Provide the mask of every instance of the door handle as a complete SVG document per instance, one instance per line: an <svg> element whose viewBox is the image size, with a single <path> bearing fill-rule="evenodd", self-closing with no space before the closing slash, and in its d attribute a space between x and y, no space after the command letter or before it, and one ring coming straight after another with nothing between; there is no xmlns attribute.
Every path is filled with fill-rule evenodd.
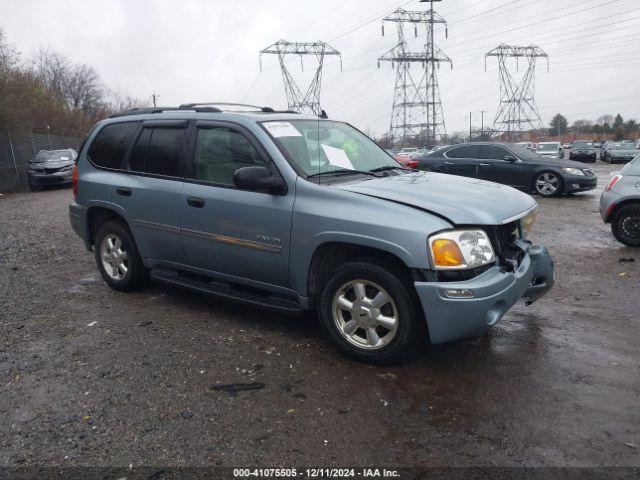
<svg viewBox="0 0 640 480"><path fill-rule="evenodd" d="M202 198L194 197L190 197L188 198L187 199L187 204L192 207L196 208L200 208L204 207L205 203L205 202Z"/></svg>
<svg viewBox="0 0 640 480"><path fill-rule="evenodd" d="M444 165L454 165L454 162L446 162L445 160Z"/></svg>
<svg viewBox="0 0 640 480"><path fill-rule="evenodd" d="M131 196L132 192L130 188L126 187L117 187L116 189L116 193L121 196L127 197Z"/></svg>
<svg viewBox="0 0 640 480"><path fill-rule="evenodd" d="M479 166L491 166L491 164L489 163L480 163Z"/></svg>

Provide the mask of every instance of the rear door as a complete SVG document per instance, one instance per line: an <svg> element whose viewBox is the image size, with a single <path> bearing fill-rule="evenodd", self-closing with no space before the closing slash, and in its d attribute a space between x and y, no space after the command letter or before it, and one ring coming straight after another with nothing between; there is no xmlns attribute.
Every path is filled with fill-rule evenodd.
<svg viewBox="0 0 640 480"><path fill-rule="evenodd" d="M478 165L478 178L519 188L523 188L531 185L527 165L521 161L511 152L505 148L499 145L478 145L478 155L481 160ZM515 159L515 162L506 161L504 157L511 157Z"/></svg>
<svg viewBox="0 0 640 480"><path fill-rule="evenodd" d="M444 173L474 178L477 174L477 168L480 161L478 158L478 150L476 145L463 145L449 149L443 155L445 158L443 165L443 169Z"/></svg>
<svg viewBox="0 0 640 480"><path fill-rule="evenodd" d="M177 263L185 263L185 258L179 230L179 212L183 183L180 171L186 148L187 121L156 120L144 122L138 133L125 165L128 174L120 176L117 183L112 186L111 200L127 211L131 228L141 255L148 259L159 260Z"/></svg>
<svg viewBox="0 0 640 480"><path fill-rule="evenodd" d="M180 206L182 222L181 226L189 265L219 274L231 281L247 280L264 284L286 287L290 284L288 268L291 221L294 197L293 185L284 195L236 189L233 182L233 174L239 168L253 166L265 166L275 174L279 173L258 140L245 128L230 122L198 121L193 131L194 145L190 163L189 176L185 183Z"/></svg>

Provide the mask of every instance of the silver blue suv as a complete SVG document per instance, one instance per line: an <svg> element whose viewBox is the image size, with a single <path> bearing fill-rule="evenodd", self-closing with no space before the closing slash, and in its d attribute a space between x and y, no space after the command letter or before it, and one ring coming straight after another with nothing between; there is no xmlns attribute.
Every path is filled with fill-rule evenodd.
<svg viewBox="0 0 640 480"><path fill-rule="evenodd" d="M537 206L533 198L512 188L484 181L404 168L368 137L347 123L255 107L224 104L187 104L177 108L138 109L117 114L97 124L81 148L74 173L75 200L70 206L71 225L94 255L100 274L111 288L126 291L142 288L149 279L283 311L313 310L336 347L352 358L378 363L393 363L410 353L422 342L441 343L484 334L519 298L531 303L546 293L554 283L554 266L547 250L526 240Z"/></svg>

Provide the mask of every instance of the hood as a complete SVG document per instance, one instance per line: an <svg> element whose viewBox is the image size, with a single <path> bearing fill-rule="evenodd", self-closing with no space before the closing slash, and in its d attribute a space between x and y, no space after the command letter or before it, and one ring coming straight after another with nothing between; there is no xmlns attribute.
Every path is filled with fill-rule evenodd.
<svg viewBox="0 0 640 480"><path fill-rule="evenodd" d="M635 155L639 153L640 153L636 148L630 147L629 149L619 150L621 149L615 150L610 150L609 153L611 156L622 155L631 155L631 154Z"/></svg>
<svg viewBox="0 0 640 480"><path fill-rule="evenodd" d="M526 194L507 186L475 179L430 172L418 172L332 185L343 190L400 203L431 212L446 219L455 225L501 225L504 221L525 213L537 205L534 199Z"/></svg>
<svg viewBox="0 0 640 480"><path fill-rule="evenodd" d="M38 162L33 160L30 162L32 166L37 166L43 168L60 168L74 164L74 161L70 159L66 160L56 159L52 159L50 160L46 160Z"/></svg>

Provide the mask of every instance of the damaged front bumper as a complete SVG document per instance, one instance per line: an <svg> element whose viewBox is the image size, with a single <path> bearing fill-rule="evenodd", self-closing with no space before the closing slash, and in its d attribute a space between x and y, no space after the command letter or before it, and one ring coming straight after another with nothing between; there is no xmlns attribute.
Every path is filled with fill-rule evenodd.
<svg viewBox="0 0 640 480"><path fill-rule="evenodd" d="M504 315L518 300L523 299L528 305L545 295L552 287L555 281L555 272L553 262L547 249L542 246L527 246L524 257L515 271L506 271L504 267L494 266L473 279L457 282L415 282L414 285L425 314L431 343L444 343L470 337L482 335Z"/></svg>

